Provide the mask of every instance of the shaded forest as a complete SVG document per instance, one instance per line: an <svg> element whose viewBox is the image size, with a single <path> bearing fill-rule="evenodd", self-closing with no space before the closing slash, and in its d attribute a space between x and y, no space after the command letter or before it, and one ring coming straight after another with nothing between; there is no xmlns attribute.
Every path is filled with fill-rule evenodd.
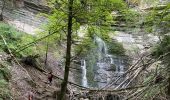
<svg viewBox="0 0 170 100"><path fill-rule="evenodd" d="M0 100L169 100L170 98L170 15L170 4L169 0L29 0L0 0L0 85Z"/></svg>

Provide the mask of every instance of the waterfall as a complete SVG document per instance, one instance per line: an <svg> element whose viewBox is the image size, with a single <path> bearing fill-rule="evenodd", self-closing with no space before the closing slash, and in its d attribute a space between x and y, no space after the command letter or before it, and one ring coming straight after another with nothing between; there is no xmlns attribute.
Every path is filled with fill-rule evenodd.
<svg viewBox="0 0 170 100"><path fill-rule="evenodd" d="M114 56L108 53L108 49L106 43L99 37L95 36L94 41L96 43L97 47L97 52L96 52L98 57L98 61L96 63L96 69L97 69L95 73L95 80L97 81L98 87L102 87L109 83L113 77L114 76L116 76L113 74L119 75L124 72L124 64L122 58L117 56Z"/></svg>
<svg viewBox="0 0 170 100"><path fill-rule="evenodd" d="M118 56L112 55L108 53L108 48L106 43L99 37L95 36L94 38L94 42L96 46L97 47L91 50L94 50L91 54L87 55L86 59L87 60L83 59L80 61L81 65L82 74L81 75L81 82L80 82L82 86L87 87L94 87L99 88L103 87L111 81L113 81L113 79L118 77L123 71L124 73L124 68L125 66L122 62L122 58ZM91 76L89 77L87 77L87 74L91 74ZM87 71L86 67L88 67L89 70ZM118 83L115 85L112 86L115 87Z"/></svg>
<svg viewBox="0 0 170 100"><path fill-rule="evenodd" d="M110 60L110 64L114 64L114 59L113 61L112 55L107 54L107 58L108 56Z"/></svg>
<svg viewBox="0 0 170 100"><path fill-rule="evenodd" d="M86 72L86 61L85 60L81 60L81 64L82 72L82 84L84 87L88 87L87 79Z"/></svg>
<svg viewBox="0 0 170 100"><path fill-rule="evenodd" d="M124 71L124 64L123 66L124 62L121 58L120 60L120 64L119 68L120 66L120 71L118 72L123 73Z"/></svg>
<svg viewBox="0 0 170 100"><path fill-rule="evenodd" d="M98 59L100 60L106 58L109 58L110 62L110 64L113 64L114 62L112 56L113 55L108 54L108 49L106 43L99 37L97 36L96 35L94 40L97 45L98 55ZM105 59L107 60L109 59ZM102 61L98 61L100 62ZM109 61L107 61L107 62L108 62Z"/></svg>
<svg viewBox="0 0 170 100"><path fill-rule="evenodd" d="M107 48L106 44L105 43L102 39L97 36L95 36L94 40L97 45L98 49L97 47L98 56L98 60L104 59L102 58L107 55L108 52L106 51L108 51Z"/></svg>
<svg viewBox="0 0 170 100"><path fill-rule="evenodd" d="M118 67L120 67L119 73L123 73L124 71L124 66L122 64Z"/></svg>

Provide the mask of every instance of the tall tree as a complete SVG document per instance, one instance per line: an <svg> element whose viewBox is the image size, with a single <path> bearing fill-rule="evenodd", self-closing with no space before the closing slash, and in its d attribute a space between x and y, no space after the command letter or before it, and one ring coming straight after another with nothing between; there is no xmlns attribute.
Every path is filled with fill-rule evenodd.
<svg viewBox="0 0 170 100"><path fill-rule="evenodd" d="M59 98L57 99L61 100L65 100L64 96L65 98L65 95L67 87L69 73L69 69L71 60L71 49L72 35L72 26L73 22L72 24L73 14L73 0L68 0L69 4L68 5L68 24L67 28L68 26L67 33L67 44L66 55L65 70L64 78L63 82L61 86L61 92L59 97L58 95Z"/></svg>
<svg viewBox="0 0 170 100"><path fill-rule="evenodd" d="M121 0L50 0L49 4L52 10L50 15L46 15L49 17L49 22L47 26L47 30L49 30L50 29L52 33L55 32L59 33L52 37L55 38L54 40L58 39L63 40L67 40L66 56L65 67L64 79L62 83L60 96L58 96L58 99L60 100L64 100L65 98L64 99L66 92L69 74L69 70L71 61L71 46L75 37L77 37L77 31L80 27L80 26L85 24L89 26L95 26L98 28L109 27L112 22L113 22L113 18L111 14L112 11L114 10L119 11L122 9L126 9L126 7L125 3Z"/></svg>

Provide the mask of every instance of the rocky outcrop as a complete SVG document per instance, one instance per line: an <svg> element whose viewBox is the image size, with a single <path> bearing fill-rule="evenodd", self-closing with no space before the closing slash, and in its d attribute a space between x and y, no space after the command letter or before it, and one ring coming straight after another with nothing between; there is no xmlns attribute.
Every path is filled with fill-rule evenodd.
<svg viewBox="0 0 170 100"><path fill-rule="evenodd" d="M42 5L38 5L34 3L26 1L24 1L24 7L33 11L44 13L49 13L50 12L50 8L47 6Z"/></svg>
<svg viewBox="0 0 170 100"><path fill-rule="evenodd" d="M17 1L13 2L6 3L6 6L3 12L4 21L5 21L19 30L30 34L34 34L38 31L42 31L41 26L46 23L47 23L47 19L45 17L39 16L37 15L40 13L47 13L51 10L46 6L46 3L42 2L45 0L34 0L30 1L26 0L15 0ZM2 6L2 2L1 1L0 6Z"/></svg>

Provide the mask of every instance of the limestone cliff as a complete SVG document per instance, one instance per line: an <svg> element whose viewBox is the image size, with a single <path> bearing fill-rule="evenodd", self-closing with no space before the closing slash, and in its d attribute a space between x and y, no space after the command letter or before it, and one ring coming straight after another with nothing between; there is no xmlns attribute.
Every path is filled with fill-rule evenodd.
<svg viewBox="0 0 170 100"><path fill-rule="evenodd" d="M7 0L9 1L5 1L5 9L4 9L2 14L3 14L4 21L5 21L16 28L21 31L23 31L30 34L35 34L35 31L40 30L41 30L40 27L43 24L47 22L47 19L43 17L38 17L38 14L41 13L48 13L50 9L46 6L47 4L48 3L44 0L9 0L11 1ZM3 0L0 0L1 1L0 3L1 9L4 5Z"/></svg>

